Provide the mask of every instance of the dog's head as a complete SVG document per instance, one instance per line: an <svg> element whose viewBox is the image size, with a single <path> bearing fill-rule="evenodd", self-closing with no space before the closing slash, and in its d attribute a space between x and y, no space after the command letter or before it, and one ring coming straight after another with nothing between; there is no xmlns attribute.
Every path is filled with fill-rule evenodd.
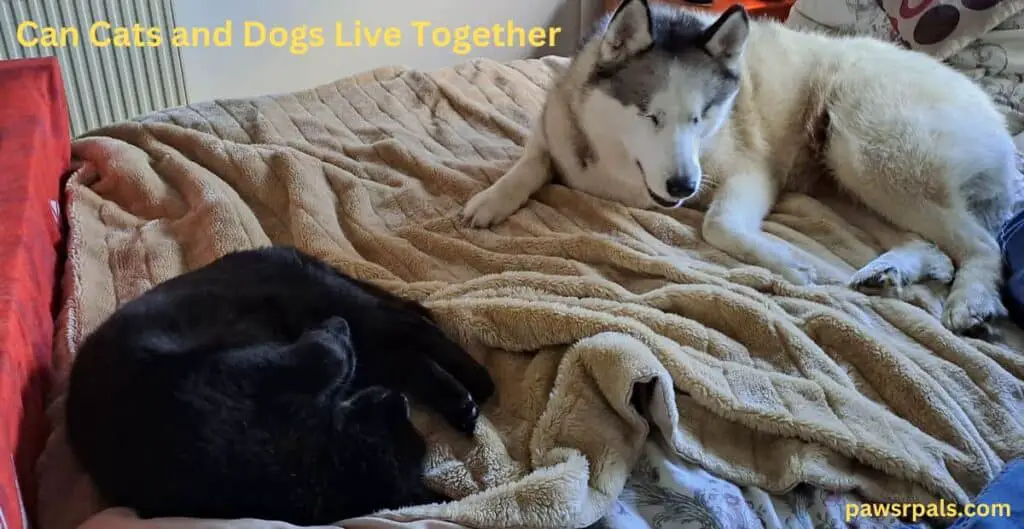
<svg viewBox="0 0 1024 529"><path fill-rule="evenodd" d="M624 0L604 22L604 31L591 42L596 56L583 112L605 123L604 136L615 135L634 162L638 182L645 182L650 201L665 207L675 207L696 193L701 183L700 153L702 140L714 134L723 124L739 89L739 71L749 31L749 19L745 10L738 5L728 9L716 19L662 6L649 6L647 0Z"/></svg>

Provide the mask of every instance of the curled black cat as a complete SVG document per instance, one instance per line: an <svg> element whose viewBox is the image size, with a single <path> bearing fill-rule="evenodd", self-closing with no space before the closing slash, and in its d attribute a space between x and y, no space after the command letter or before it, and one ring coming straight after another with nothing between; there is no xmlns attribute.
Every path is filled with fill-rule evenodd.
<svg viewBox="0 0 1024 529"><path fill-rule="evenodd" d="M327 524L381 510L449 500L425 486L422 477L426 443L411 423L408 397L441 414L451 426L469 435L474 431L481 408L496 389L487 370L444 333L423 306L346 275L295 248L280 246L234 253L162 283L119 308L83 340L71 369L66 404L66 435L73 454L107 504L133 508L140 517L254 518L308 525Z"/></svg>

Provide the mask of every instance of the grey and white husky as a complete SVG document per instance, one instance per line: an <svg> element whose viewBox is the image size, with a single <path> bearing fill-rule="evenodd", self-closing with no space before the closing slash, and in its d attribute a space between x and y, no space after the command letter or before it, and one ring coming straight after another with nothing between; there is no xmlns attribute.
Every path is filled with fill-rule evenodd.
<svg viewBox="0 0 1024 529"><path fill-rule="evenodd" d="M1001 259L993 232L1009 216L1016 151L1001 114L984 92L961 74L926 55L866 37L836 37L793 30L773 21L751 19L739 5L717 15L648 4L646 0L624 0L580 49L566 73L553 84L521 158L500 180L468 201L462 215L472 226L483 227L505 220L558 172L563 182L573 188L633 207L677 207L695 200L708 204L702 230L706 242L742 260L763 266L797 284L818 282L818 272L793 248L762 233L761 224L782 191L807 191L822 173L839 188L913 236L901 241L849 278L850 286L867 291L897 289L925 280L952 281L942 317L945 327L960 333L984 330L988 321L1006 314L1000 297Z"/></svg>

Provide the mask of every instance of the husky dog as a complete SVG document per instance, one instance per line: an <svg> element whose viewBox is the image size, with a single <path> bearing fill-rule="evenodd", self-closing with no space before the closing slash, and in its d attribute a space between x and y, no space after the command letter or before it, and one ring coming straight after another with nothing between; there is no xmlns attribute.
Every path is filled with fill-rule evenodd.
<svg viewBox="0 0 1024 529"><path fill-rule="evenodd" d="M818 281L814 268L798 257L798 251L762 233L761 224L782 191L809 191L822 173L841 190L914 237L897 244L853 275L849 285L860 290L905 286L926 280L952 281L942 317L943 325L960 334L986 330L988 321L1006 314L1000 297L1001 259L994 232L1009 214L1016 153L1004 119L986 94L966 77L926 55L866 37L837 37L797 31L768 20L754 20L738 5L717 16L633 0L624 0L583 45L566 73L554 85L520 159L501 179L468 201L462 215L471 226L484 227L505 220L556 174L570 187L633 207L679 207L690 199L708 201L702 232L707 243L744 261L760 265L799 285Z"/></svg>

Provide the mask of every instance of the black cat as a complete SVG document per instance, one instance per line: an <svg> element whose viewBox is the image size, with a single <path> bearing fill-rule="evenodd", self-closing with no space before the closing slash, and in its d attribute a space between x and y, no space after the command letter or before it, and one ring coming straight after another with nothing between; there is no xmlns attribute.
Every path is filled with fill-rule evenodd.
<svg viewBox="0 0 1024 529"><path fill-rule="evenodd" d="M383 509L448 500L426 488L421 479L426 443L410 423L407 395L440 413L452 426L468 434L474 430L481 405L495 392L489 372L442 332L423 306L342 274L326 264L287 246L232 253L206 266L164 282L121 307L82 342L71 371L66 406L68 442L80 464L107 503L134 508L141 517L259 518L303 525L327 524Z"/></svg>

